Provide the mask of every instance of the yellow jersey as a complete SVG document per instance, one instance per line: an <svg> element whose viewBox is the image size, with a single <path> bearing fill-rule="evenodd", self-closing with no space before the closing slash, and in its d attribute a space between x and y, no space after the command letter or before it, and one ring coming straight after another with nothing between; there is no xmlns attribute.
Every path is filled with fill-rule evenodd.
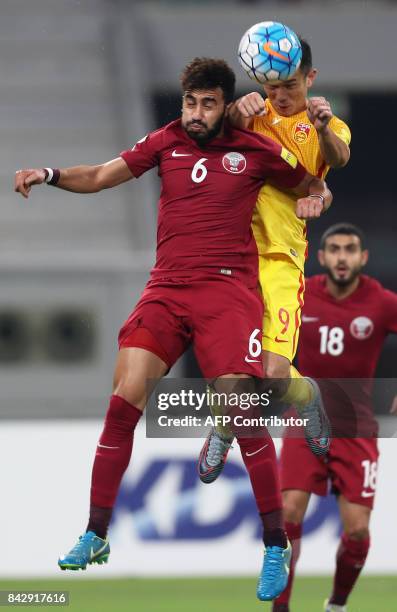
<svg viewBox="0 0 397 612"><path fill-rule="evenodd" d="M296 199L284 193L270 184L265 184L259 194L253 217L252 226L259 254L280 253L288 255L303 272L307 249L306 232L306 222L295 215ZM322 158L316 130L309 120L306 111L287 117L278 115L268 100L265 100L266 110L264 115L255 117L251 130L271 138L292 152L309 173L322 178L327 174L329 167ZM352 135L347 125L337 117L333 117L329 124L334 133L349 146Z"/></svg>

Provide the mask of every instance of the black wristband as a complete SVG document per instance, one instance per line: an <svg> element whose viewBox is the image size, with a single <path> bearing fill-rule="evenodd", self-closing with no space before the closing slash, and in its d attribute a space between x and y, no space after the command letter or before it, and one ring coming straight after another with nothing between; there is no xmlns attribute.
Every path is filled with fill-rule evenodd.
<svg viewBox="0 0 397 612"><path fill-rule="evenodd" d="M57 168L44 168L45 175L45 182L49 185L56 186L60 178L60 170Z"/></svg>

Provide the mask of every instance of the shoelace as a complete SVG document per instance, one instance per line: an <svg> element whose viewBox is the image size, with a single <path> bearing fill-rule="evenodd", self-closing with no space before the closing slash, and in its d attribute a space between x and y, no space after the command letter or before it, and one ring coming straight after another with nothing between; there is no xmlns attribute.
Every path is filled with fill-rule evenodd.
<svg viewBox="0 0 397 612"><path fill-rule="evenodd" d="M75 554L79 554L85 552L85 547L89 538L87 537L88 533L83 534L85 535L80 536L79 540L73 548L71 552L71 553Z"/></svg>
<svg viewBox="0 0 397 612"><path fill-rule="evenodd" d="M224 453L230 447L230 443L227 442L221 439L216 433L212 433L210 439L207 452L206 462L212 467L217 466L220 462Z"/></svg>
<svg viewBox="0 0 397 612"><path fill-rule="evenodd" d="M272 549L268 550L267 549L265 565L266 569L266 579L272 581L276 579L280 574L280 570L284 562L284 555L278 551Z"/></svg>

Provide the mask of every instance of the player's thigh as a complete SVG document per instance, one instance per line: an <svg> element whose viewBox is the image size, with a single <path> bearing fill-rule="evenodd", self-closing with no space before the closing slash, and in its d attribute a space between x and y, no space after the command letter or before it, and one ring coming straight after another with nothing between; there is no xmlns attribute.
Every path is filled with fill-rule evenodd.
<svg viewBox="0 0 397 612"><path fill-rule="evenodd" d="M153 387L153 381L164 375L172 366L187 347L190 341L190 331L182 322L182 318L187 309L181 303L180 286L161 286L148 283L137 305L122 327L119 334L119 351L114 378L114 392L120 395L135 405L143 408L146 402L148 386Z"/></svg>
<svg viewBox="0 0 397 612"><path fill-rule="evenodd" d="M379 453L376 438L334 438L331 443L328 459L328 467L331 477L332 487L334 491L351 503L371 509L373 508L376 491L378 459Z"/></svg>
<svg viewBox="0 0 397 612"><path fill-rule="evenodd" d="M282 491L294 490L306 492L308 494L313 493L324 497L327 493L328 483L328 470L327 465L324 461L313 454L308 446L304 437L296 437L292 434L284 437L280 455L279 465L281 486Z"/></svg>
<svg viewBox="0 0 397 612"><path fill-rule="evenodd" d="M361 504L351 502L343 495L338 496L338 502L341 520L344 532L352 539L361 540L368 538L369 534L369 526L372 509Z"/></svg>
<svg viewBox="0 0 397 612"><path fill-rule="evenodd" d="M261 329L263 313L263 303L257 290L248 288L241 282L235 279L220 277L220 280L211 280L201 286L200 291L196 296L195 305L193 347L201 370L206 378L211 380L227 374L245 374L250 376L263 377L261 350Z"/></svg>
<svg viewBox="0 0 397 612"><path fill-rule="evenodd" d="M299 330L301 322L301 310L303 306L304 290L304 276L302 272L286 255L278 254L259 256L259 281L265 307L263 322L262 346L264 350L284 357L291 363L295 355L299 336Z"/></svg>
<svg viewBox="0 0 397 612"><path fill-rule="evenodd" d="M307 491L296 489L288 489L282 491L283 511L285 521L297 524L302 523L310 500L311 493Z"/></svg>
<svg viewBox="0 0 397 612"><path fill-rule="evenodd" d="M130 347L128 348L122 348L119 352L116 361L113 385L113 393L123 398L140 410L144 409L150 394L158 380L165 375L168 369L168 365L155 354L145 349L136 347Z"/></svg>

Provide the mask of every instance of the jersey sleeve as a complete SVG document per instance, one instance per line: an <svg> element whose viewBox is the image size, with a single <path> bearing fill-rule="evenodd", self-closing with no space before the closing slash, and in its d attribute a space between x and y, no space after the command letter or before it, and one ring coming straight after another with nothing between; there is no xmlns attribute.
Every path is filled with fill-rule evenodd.
<svg viewBox="0 0 397 612"><path fill-rule="evenodd" d="M137 178L147 171L151 169L159 164L161 150L163 146L163 130L157 130L147 135L136 143L132 149L127 150L120 152L120 157L124 160L134 177Z"/></svg>
<svg viewBox="0 0 397 612"><path fill-rule="evenodd" d="M264 154L262 157L262 169L264 178L271 179L276 186L282 188L294 188L301 182L307 173L305 168L299 162L295 155L284 147L268 138L263 137L264 143Z"/></svg>
<svg viewBox="0 0 397 612"><path fill-rule="evenodd" d="M385 316L385 327L387 332L392 333L397 333L397 294L389 290L385 289L383 297L383 309Z"/></svg>
<svg viewBox="0 0 397 612"><path fill-rule="evenodd" d="M351 140L351 132L348 126L343 121L336 117L333 117L331 120L329 125L331 130L349 147Z"/></svg>

